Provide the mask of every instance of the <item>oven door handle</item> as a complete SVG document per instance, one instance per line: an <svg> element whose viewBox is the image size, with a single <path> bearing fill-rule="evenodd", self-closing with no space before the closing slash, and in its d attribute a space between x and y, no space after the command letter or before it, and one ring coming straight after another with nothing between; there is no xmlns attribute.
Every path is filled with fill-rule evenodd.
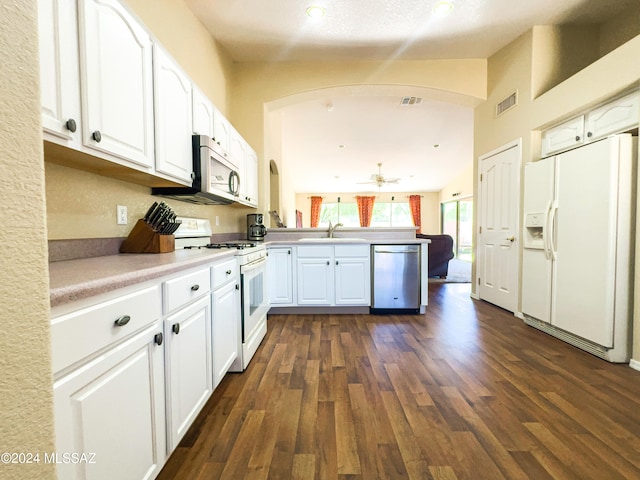
<svg viewBox="0 0 640 480"><path fill-rule="evenodd" d="M260 259L245 265L241 265L241 273L244 274L263 267L267 260L266 257L264 257Z"/></svg>

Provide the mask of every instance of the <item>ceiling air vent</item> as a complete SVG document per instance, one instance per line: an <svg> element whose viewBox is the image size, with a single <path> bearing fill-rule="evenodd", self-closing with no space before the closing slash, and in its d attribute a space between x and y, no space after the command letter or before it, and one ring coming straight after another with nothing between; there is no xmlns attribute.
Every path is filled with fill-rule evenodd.
<svg viewBox="0 0 640 480"><path fill-rule="evenodd" d="M511 94L502 101L496 105L496 118L502 114L508 110L516 106L517 104L517 91Z"/></svg>
<svg viewBox="0 0 640 480"><path fill-rule="evenodd" d="M406 106L422 104L423 98L419 97L406 96L401 99L401 106Z"/></svg>

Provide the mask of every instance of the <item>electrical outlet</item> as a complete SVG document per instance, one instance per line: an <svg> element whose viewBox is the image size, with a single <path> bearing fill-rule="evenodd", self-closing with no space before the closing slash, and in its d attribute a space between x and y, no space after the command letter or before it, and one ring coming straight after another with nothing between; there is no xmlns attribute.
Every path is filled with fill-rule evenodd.
<svg viewBox="0 0 640 480"><path fill-rule="evenodd" d="M220 224L220 220L219 216L216 215L215 218L215 226L219 226Z"/></svg>
<svg viewBox="0 0 640 480"><path fill-rule="evenodd" d="M128 222L128 217L127 206L117 205L117 224L120 225L126 225Z"/></svg>

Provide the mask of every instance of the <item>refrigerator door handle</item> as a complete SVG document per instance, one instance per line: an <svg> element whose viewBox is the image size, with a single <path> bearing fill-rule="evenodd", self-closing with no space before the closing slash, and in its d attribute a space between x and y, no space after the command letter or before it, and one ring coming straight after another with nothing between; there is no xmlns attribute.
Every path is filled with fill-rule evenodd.
<svg viewBox="0 0 640 480"><path fill-rule="evenodd" d="M557 257L557 249L555 243L556 236L555 233L555 229L556 219L558 211L558 205L557 200L554 200L551 209L551 213L548 220L548 229L549 233L548 238L552 260L556 261Z"/></svg>
<svg viewBox="0 0 640 480"><path fill-rule="evenodd" d="M551 246L549 240L550 236L549 223L549 219L551 215L552 202L550 199L546 206L545 213L545 222L542 231L542 235L543 249L545 253L545 257L549 260L551 260Z"/></svg>

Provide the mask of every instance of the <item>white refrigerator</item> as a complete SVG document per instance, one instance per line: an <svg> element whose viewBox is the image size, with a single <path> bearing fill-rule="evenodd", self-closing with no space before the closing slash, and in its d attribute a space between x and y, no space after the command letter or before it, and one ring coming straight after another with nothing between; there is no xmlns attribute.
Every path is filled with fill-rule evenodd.
<svg viewBox="0 0 640 480"><path fill-rule="evenodd" d="M521 305L526 323L611 362L628 362L631 352L633 256L635 223L635 194L637 154L637 138L625 134L613 136L555 156L526 164L524 168L524 221Z"/></svg>

